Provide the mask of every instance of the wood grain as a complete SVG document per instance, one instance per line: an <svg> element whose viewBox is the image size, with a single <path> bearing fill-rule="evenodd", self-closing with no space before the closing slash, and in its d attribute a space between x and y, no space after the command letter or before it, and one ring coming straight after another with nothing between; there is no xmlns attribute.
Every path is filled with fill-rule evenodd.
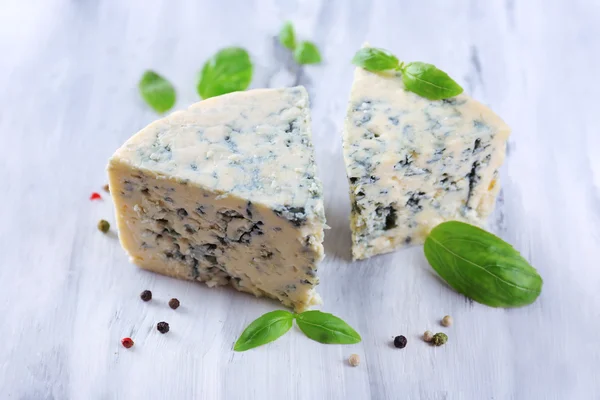
<svg viewBox="0 0 600 400"><path fill-rule="evenodd" d="M0 231L0 333L0 399L599 399L600 269L596 260L600 234L600 136L597 130L600 52L600 2L593 0L430 0L426 1L358 0L85 1L81 0L5 0L0 8L0 135L3 145L0 174L3 189ZM231 351L235 339L250 321L279 305L224 288L213 289L144 272L130 265L114 234L103 236L95 227L100 217L114 221L110 199L91 203L87 197L106 183L105 164L112 152L132 134L156 118L138 96L136 84L144 69L153 68L168 77L178 89L178 110L198 100L194 81L202 63L217 49L232 44L248 48L257 67L252 87L306 85L311 95L317 159L325 186L327 219L331 229L326 236L327 257L320 268L323 309L344 318L362 334L363 343L349 346L326 346L308 340L296 328L275 343L243 354ZM423 60L442 66L475 97L492 106L514 129L502 175L503 190L490 226L525 255L545 278L543 293L535 304L521 309L493 309L471 302L449 289L433 274L419 246L358 263L350 263L347 186L341 156L341 130L352 77L351 55L367 40L408 60ZM322 66L298 68L276 46L274 36L285 19L293 20L300 37L318 42L325 61ZM448 345L433 349L418 339L425 329L448 332ZM410 340L404 351L392 348L390 339L402 333ZM443 330L437 321L445 314L454 316L455 326ZM171 332L162 336L154 327L161 319L170 322ZM352 352L361 355L361 365L353 369L345 361ZM137 296L146 288L154 292L152 303L142 303ZM123 336L132 336L136 345L128 351L119 344ZM171 296L181 299L182 306L175 312L166 305Z"/></svg>

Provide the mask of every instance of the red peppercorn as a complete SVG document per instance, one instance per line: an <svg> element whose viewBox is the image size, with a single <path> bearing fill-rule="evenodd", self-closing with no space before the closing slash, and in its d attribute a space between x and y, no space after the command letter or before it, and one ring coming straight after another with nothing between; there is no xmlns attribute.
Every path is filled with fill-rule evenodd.
<svg viewBox="0 0 600 400"><path fill-rule="evenodd" d="M95 192L93 192L90 197L90 200L97 200L102 199L101 195L99 193Z"/></svg>
<svg viewBox="0 0 600 400"><path fill-rule="evenodd" d="M121 342L124 347L129 349L130 348L134 345L134 341L131 338L127 337L121 340Z"/></svg>

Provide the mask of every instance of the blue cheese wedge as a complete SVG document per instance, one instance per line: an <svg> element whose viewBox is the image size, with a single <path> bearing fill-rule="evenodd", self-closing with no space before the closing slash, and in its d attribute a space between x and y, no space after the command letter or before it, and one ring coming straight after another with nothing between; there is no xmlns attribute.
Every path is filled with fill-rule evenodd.
<svg viewBox="0 0 600 400"><path fill-rule="evenodd" d="M322 185L317 176L312 144L307 92L303 87L282 89L265 89L234 93L205 100L151 124L129 139L110 159L108 167L110 190L115 204L120 241L134 263L145 269L174 277L204 282L210 287L229 284L241 291L277 299L287 306L303 310L320 300L314 289L318 283L317 264L323 257L323 231L325 224Z"/></svg>
<svg viewBox="0 0 600 400"><path fill-rule="evenodd" d="M505 155L505 145L511 129L488 108L464 94L446 100L432 101L405 90L400 76L395 72L373 73L357 67L351 93L343 136L344 159L350 186L352 245L353 259L363 259L409 245L423 243L430 230L438 224L448 220L459 220L481 226L492 210L499 190L498 172Z"/></svg>

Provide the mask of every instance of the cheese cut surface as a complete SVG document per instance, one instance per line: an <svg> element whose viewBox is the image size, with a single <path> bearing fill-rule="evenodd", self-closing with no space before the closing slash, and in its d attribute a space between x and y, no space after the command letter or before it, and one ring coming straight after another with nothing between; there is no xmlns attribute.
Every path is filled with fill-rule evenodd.
<svg viewBox="0 0 600 400"><path fill-rule="evenodd" d="M357 67L355 74L343 135L344 158L349 181L352 207L351 224L354 259L362 259L408 245L423 243L429 231L439 223L449 220L459 220L481 226L492 210L499 190L498 170L504 159L506 141L510 133L509 127L488 108L464 94L446 100L432 101L405 90L400 76L393 72L373 73Z"/></svg>
<svg viewBox="0 0 600 400"><path fill-rule="evenodd" d="M110 159L108 167L110 190L115 204L120 241L134 263L145 269L180 278L205 282L209 286L231 284L238 290L277 299L286 305L301 311L320 300L313 288L318 284L317 264L323 257L323 230L325 223L321 181L317 178L311 138L308 96L303 86L285 89L264 89L228 94L199 102L184 111L176 112L149 125L126 142Z"/></svg>

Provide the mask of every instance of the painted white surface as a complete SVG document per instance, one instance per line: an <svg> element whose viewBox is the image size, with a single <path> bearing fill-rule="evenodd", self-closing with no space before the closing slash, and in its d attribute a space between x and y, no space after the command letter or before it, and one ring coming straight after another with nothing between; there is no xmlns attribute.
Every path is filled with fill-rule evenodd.
<svg viewBox="0 0 600 400"><path fill-rule="evenodd" d="M0 229L0 399L594 399L600 398L600 270L597 259L600 235L600 136L597 123L599 114L600 4L597 0L402 0L285 0L158 1L4 0L0 9L0 181L2 186ZM274 344L244 353L234 353L230 348L248 322L279 305L225 288L216 289L142 272L130 264L114 235L104 236L95 229L99 218L114 220L110 201L90 202L87 197L106 182L104 167L108 157L126 138L157 117L138 98L136 83L144 69L153 68L167 76L178 87L178 110L197 100L195 77L205 59L219 48L236 44L248 48L257 66L253 87L305 84L311 95L317 157L325 188L327 216L331 228L326 237L327 257L320 268L323 309L343 317L363 335L363 343L350 346L325 346L308 340L295 328ZM419 247L350 264L347 185L341 160L340 134L352 78L351 55L365 40L393 51L403 59L428 61L442 66L475 97L489 104L514 128L503 173L503 191L491 226L521 251L546 279L542 294L534 305L516 310L493 309L467 301L437 280ZM326 62L321 66L289 71L272 38L286 18L294 21L300 36L318 42ZM449 344L433 349L417 338L426 329L448 332ZM404 333L410 342L403 351L391 348L391 337ZM447 313L455 317L455 326L442 330L436 321ZM142 289L152 289L155 299L148 305L137 298ZM154 327L161 319L170 322L171 332L162 336ZM354 352L363 360L358 368L349 367L344 361ZM174 312L165 304L171 296L180 298L183 307ZM128 351L119 344L122 336L132 336L137 344Z"/></svg>

